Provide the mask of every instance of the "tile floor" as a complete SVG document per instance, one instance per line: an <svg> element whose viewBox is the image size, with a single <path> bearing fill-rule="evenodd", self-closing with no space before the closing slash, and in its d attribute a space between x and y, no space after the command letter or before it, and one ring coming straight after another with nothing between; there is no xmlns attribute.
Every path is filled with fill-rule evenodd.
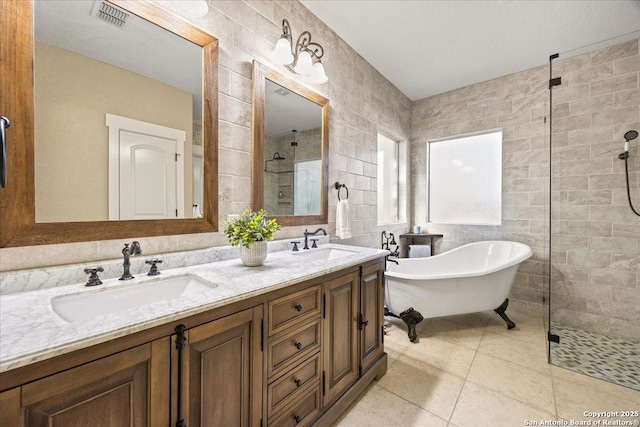
<svg viewBox="0 0 640 427"><path fill-rule="evenodd" d="M554 365L635 389L640 391L640 343L635 343L622 339L615 339L595 333L574 328L552 322L551 331L560 336L560 343L551 343L551 357Z"/></svg>
<svg viewBox="0 0 640 427"><path fill-rule="evenodd" d="M584 411L640 411L640 392L547 364L546 345L546 330L542 318L514 312L507 312L517 327L511 331L507 330L504 322L493 312L424 320L418 327L419 339L414 345L409 342L404 326L400 320L387 318L388 332L385 338L385 348L388 354L388 369L385 376L371 385L334 426L340 427L375 426L427 427L508 426L542 425L544 421L566 420L566 425L578 420L637 421L638 417L589 418Z"/></svg>

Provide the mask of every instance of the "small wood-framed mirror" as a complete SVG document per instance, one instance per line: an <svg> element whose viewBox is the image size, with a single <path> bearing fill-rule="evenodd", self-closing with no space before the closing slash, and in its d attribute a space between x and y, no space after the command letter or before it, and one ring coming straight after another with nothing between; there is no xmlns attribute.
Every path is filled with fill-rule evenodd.
<svg viewBox="0 0 640 427"><path fill-rule="evenodd" d="M264 209L282 225L288 226L327 223L328 159L329 100L294 80L255 60L253 64L253 155L252 206L254 210Z"/></svg>
<svg viewBox="0 0 640 427"><path fill-rule="evenodd" d="M106 0L95 2L66 2L75 7L92 9L78 15L84 21L76 26L87 31L78 35L70 35L65 32L75 26L58 22L63 14L49 14L46 20L37 20L37 7L42 7L45 14L48 2L5 0L0 5L2 47L0 114L9 118L13 125L7 133L7 186L0 189L0 247L8 247L210 232L217 231L217 166L218 92L217 87L218 39L153 3L130 0ZM174 186L176 195L171 209L161 206L168 214L163 216L123 215L111 206L112 197L122 185L111 192L111 170L118 171L118 163L113 167L110 150L108 160L98 156L97 151L106 152L106 145L111 150L109 138L86 137L72 149L49 147L48 155L38 144L50 143L50 128L42 127L57 121L66 126L68 139L78 137L78 122L88 127L84 113L92 109L83 101L79 103L75 113L66 113L65 120L45 120L42 107L34 104L44 97L37 93L46 85L40 84L36 77L49 74L39 67L40 60L33 56L43 51L60 65L59 56L75 56L93 68L99 62L119 76L128 73L182 93L182 104L191 111L180 127L167 122L167 117L178 111L172 101L164 119L149 119L148 108L155 100L143 104L137 96L121 103L110 102L106 116L101 109L101 132L106 135L111 131L109 116L128 117L140 113L144 117L134 117L136 124L154 124L158 128L184 129L176 139L182 145L172 154L168 148L162 155L181 164L174 172L174 181L158 181L158 174L146 176L147 188L157 182L159 186ZM156 73L152 76L116 63L126 56L114 46L115 52L105 52L113 61L84 54L45 38L45 29L55 36L77 41L79 51L92 37L108 44L119 38L141 50L137 56L140 68L145 69L141 53L160 56L172 52L168 46L180 42L190 44L197 62L196 73L190 80L197 83L192 91L179 87L188 77L177 72L177 83L173 85L160 75L169 70L166 58L161 59L166 66L146 65L146 69L155 68ZM115 8L121 15L130 16L130 26L125 32L121 28L110 31L120 32L113 38L92 33L86 28L109 25L94 17L95 8ZM61 175L60 159L63 152L68 157L77 157L83 164L84 172L67 172L66 181L56 181L55 197L52 187L43 186ZM141 43L124 38L134 36L134 25L138 23L157 28L148 31L158 34L159 40L142 49ZM88 175L98 175L103 185L85 185L85 193L77 191L69 183L85 183L96 177ZM41 180L44 162L55 156L59 159L49 163L55 172ZM107 82L90 72L83 79L98 86ZM64 215L52 214L60 205L54 204L62 198L67 201ZM105 98L104 86L89 92L97 99ZM55 95L49 98L61 108L66 101ZM131 115L122 107L126 104L134 104ZM157 163L151 156L146 164L152 164L155 172ZM121 80L116 79L110 86L114 92ZM100 151L90 148L91 143L100 144ZM66 69L76 74L78 66ZM64 127L55 131L64 136ZM59 67L71 67L67 61ZM107 180L109 186L108 203L106 185ZM133 197L133 205L141 198ZM43 109L48 113L52 108L48 106ZM52 2L59 6L64 2Z"/></svg>

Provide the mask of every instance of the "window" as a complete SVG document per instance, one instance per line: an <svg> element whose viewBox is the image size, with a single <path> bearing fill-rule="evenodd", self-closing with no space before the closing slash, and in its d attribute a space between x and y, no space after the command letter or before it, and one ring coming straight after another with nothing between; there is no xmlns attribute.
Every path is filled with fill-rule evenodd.
<svg viewBox="0 0 640 427"><path fill-rule="evenodd" d="M377 179L377 216L379 225L395 223L399 222L399 184L400 156L399 143L384 135L379 133L378 138Z"/></svg>
<svg viewBox="0 0 640 427"><path fill-rule="evenodd" d="M502 130L492 130L487 132L429 141L427 153L428 211L428 222L452 224L476 224L501 225L502 165Z"/></svg>

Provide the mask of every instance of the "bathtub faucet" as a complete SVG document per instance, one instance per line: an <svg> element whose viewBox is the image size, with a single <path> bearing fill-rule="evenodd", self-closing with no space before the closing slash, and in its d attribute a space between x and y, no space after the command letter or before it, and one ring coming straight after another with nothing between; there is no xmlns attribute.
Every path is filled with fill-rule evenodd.
<svg viewBox="0 0 640 427"><path fill-rule="evenodd" d="M312 235L316 235L320 232L322 232L326 237L327 233L324 228L319 228L313 232L309 232L309 231L305 229L304 236L304 245L303 249L309 249L308 244L308 236ZM314 242L314 246L315 248L315 244Z"/></svg>
<svg viewBox="0 0 640 427"><path fill-rule="evenodd" d="M399 247L395 240L394 234L393 233L389 233L388 237L387 235L387 231L383 231L381 234L381 249L386 250L384 249L391 251L390 255L396 257L400 256L399 255ZM395 245L396 249L392 252L390 248L390 245Z"/></svg>

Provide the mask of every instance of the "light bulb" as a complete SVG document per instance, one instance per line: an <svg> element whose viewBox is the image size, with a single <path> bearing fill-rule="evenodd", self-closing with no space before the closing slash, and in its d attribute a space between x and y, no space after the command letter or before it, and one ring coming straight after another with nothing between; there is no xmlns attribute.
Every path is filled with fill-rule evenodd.
<svg viewBox="0 0 640 427"><path fill-rule="evenodd" d="M323 66L321 62L317 61L314 65L313 63L313 70L309 78L312 83L319 84L327 83L328 79Z"/></svg>
<svg viewBox="0 0 640 427"><path fill-rule="evenodd" d="M313 69L312 58L308 51L304 50L299 53L298 57L297 64L294 68L294 71L300 75L304 76L308 76L312 73Z"/></svg>
<svg viewBox="0 0 640 427"><path fill-rule="evenodd" d="M277 42L272 55L273 61L279 65L283 65L290 64L295 60L291 52L291 45L286 37L281 37Z"/></svg>

